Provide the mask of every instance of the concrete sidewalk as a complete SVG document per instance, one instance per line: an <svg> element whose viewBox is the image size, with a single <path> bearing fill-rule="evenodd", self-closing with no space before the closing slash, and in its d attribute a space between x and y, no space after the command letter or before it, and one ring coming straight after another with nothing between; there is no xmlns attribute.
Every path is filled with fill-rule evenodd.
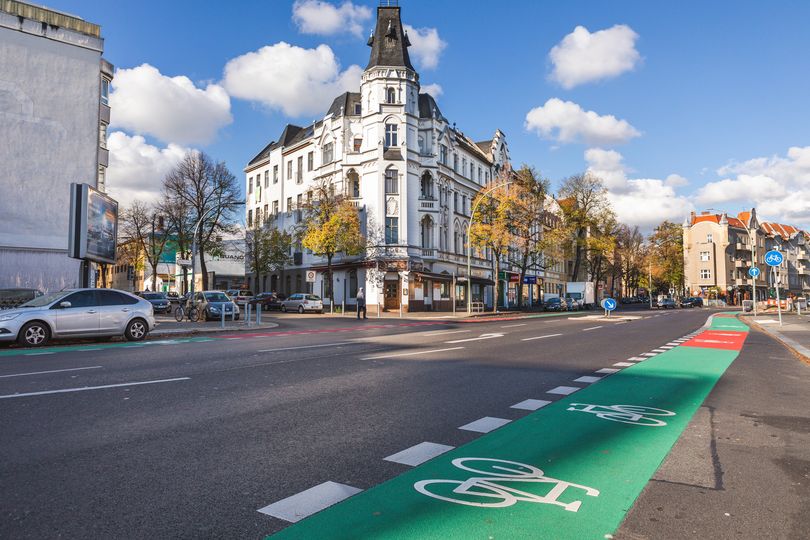
<svg viewBox="0 0 810 540"><path fill-rule="evenodd" d="M746 317L742 320L752 323L757 328L773 337L802 358L806 362L810 363L810 316L787 313L782 315L783 325L779 325L777 313L769 313L768 315L755 317Z"/></svg>
<svg viewBox="0 0 810 540"><path fill-rule="evenodd" d="M158 319L155 329L148 334L152 336L182 335L204 333L250 331L271 329L279 326L279 324L274 322L263 322L257 325L254 320L249 326L246 321L242 320L238 321L227 321L223 329L220 321L202 322L196 322L184 321L179 323L173 320L170 321Z"/></svg>

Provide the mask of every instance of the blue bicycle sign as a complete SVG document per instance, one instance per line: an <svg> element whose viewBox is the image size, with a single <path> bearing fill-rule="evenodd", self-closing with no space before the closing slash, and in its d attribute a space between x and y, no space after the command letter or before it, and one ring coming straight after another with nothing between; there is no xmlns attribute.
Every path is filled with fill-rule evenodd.
<svg viewBox="0 0 810 540"><path fill-rule="evenodd" d="M771 250L766 253L764 259L767 265L772 266L778 266L782 264L784 257L779 251L775 250Z"/></svg>
<svg viewBox="0 0 810 540"><path fill-rule="evenodd" d="M760 273L761 273L759 268L755 267L751 267L750 269L749 267L748 273L750 277L755 278L759 277Z"/></svg>

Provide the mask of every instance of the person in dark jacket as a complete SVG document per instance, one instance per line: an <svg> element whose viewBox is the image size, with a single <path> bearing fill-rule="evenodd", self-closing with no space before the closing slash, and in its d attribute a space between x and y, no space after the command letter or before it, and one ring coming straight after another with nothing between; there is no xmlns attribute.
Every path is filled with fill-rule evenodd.
<svg viewBox="0 0 810 540"><path fill-rule="evenodd" d="M358 321L361 317L361 311L362 313L362 318L366 320L366 301L364 292L363 288L359 288L356 296L357 308L357 315Z"/></svg>

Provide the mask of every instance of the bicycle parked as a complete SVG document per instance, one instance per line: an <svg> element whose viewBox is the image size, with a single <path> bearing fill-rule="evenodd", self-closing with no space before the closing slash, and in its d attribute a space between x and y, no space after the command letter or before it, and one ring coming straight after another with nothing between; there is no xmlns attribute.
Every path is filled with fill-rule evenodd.
<svg viewBox="0 0 810 540"><path fill-rule="evenodd" d="M187 317L190 322L197 322L200 317L200 310L193 306L189 307L185 307L181 302L174 311L175 320L178 322L182 322L183 319Z"/></svg>

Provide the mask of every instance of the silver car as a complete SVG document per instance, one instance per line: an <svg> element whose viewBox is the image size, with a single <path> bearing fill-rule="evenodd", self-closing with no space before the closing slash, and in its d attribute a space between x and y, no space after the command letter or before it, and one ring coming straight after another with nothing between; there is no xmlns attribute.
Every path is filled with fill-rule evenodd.
<svg viewBox="0 0 810 540"><path fill-rule="evenodd" d="M291 295L286 299L281 302L281 311L285 312L290 311L297 311L302 314L306 311L311 311L319 313L323 313L323 306L322 299L316 295L304 293L297 293Z"/></svg>
<svg viewBox="0 0 810 540"><path fill-rule="evenodd" d="M141 341L155 326L155 322L152 305L146 300L125 292L111 289L72 289L40 296L13 309L0 312L0 342L16 341L22 346L43 346L52 339L69 338L106 337L123 335L129 341Z"/></svg>

